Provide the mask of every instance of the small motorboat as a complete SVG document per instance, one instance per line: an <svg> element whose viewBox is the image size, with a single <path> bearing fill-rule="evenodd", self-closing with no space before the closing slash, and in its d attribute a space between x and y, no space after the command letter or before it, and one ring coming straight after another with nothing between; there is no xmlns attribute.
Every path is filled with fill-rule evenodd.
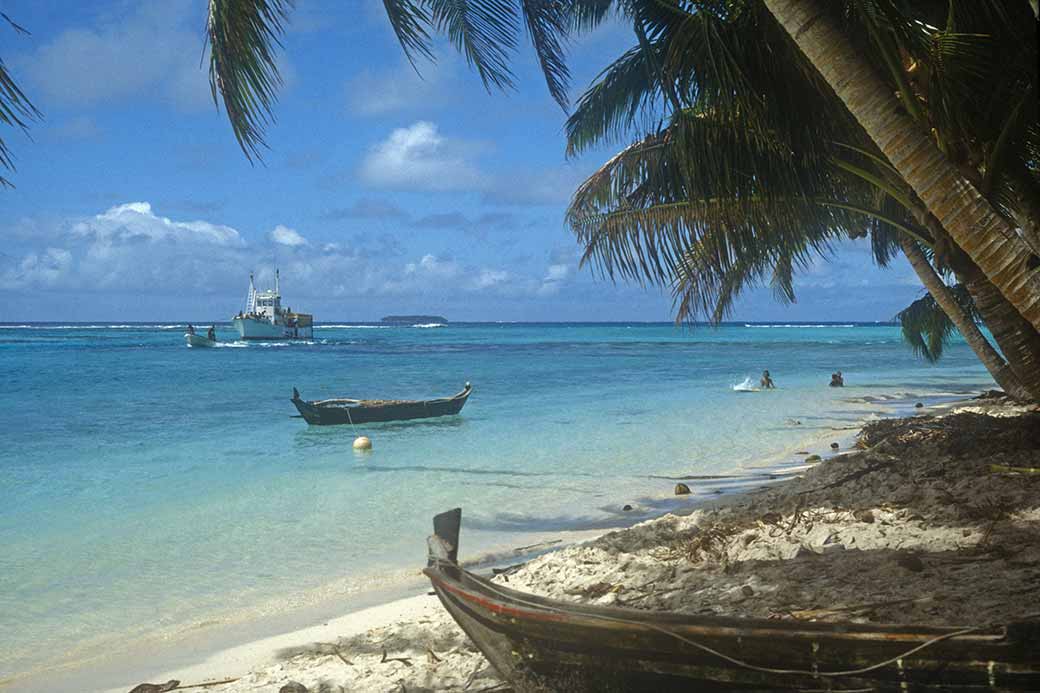
<svg viewBox="0 0 1040 693"><path fill-rule="evenodd" d="M513 590L460 568L457 557L461 510L457 509L435 516L428 566L424 571L444 607L514 691L713 691L717 690L936 691L971 690L1040 691L1040 621L1032 620L983 627L947 627L762 619L698 615L585 605L545 598Z"/></svg>
<svg viewBox="0 0 1040 693"><path fill-rule="evenodd" d="M292 402L309 425L358 424L439 417L459 414L473 389L467 381L463 390L452 397L428 400L379 400L331 399L312 401L302 400L297 389L293 388Z"/></svg>
<svg viewBox="0 0 1040 693"><path fill-rule="evenodd" d="M204 334L199 333L193 326L189 324L188 329L184 336L188 347L213 347L217 345L217 341L216 337L215 328L211 326Z"/></svg>
<svg viewBox="0 0 1040 693"><path fill-rule="evenodd" d="M187 333L184 335L187 346L192 347L213 347L217 345L217 339L211 339L205 335L199 334Z"/></svg>

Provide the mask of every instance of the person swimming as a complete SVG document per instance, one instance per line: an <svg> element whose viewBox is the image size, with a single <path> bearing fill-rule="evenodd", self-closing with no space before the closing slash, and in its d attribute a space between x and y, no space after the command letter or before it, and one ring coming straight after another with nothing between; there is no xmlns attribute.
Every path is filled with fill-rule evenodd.
<svg viewBox="0 0 1040 693"><path fill-rule="evenodd" d="M841 371L836 371L838 372L833 373L829 385L832 387L843 387L844 385L843 376Z"/></svg>
<svg viewBox="0 0 1040 693"><path fill-rule="evenodd" d="M775 389L775 384L771 378L768 370L764 370L762 376L760 383L761 387L765 389Z"/></svg>

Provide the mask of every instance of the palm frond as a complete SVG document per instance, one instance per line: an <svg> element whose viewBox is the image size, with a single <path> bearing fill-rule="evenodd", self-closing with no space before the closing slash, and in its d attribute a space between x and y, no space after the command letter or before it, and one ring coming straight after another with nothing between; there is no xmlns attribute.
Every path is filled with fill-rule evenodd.
<svg viewBox="0 0 1040 693"><path fill-rule="evenodd" d="M426 28L429 24L430 17L421 4L412 0L383 0L385 10L391 26L407 58L414 68L416 55L430 60L434 57L429 46L430 36Z"/></svg>
<svg viewBox="0 0 1040 693"><path fill-rule="evenodd" d="M620 140L642 118L643 129L649 129L651 122L660 117L660 111L655 112L656 102L660 92L660 84L655 80L648 79L650 68L645 52L639 47L633 47L600 73L593 86L583 93L565 127L567 139L567 156L576 156L594 145Z"/></svg>
<svg viewBox="0 0 1040 693"><path fill-rule="evenodd" d="M486 88L511 88L514 84L514 78L509 66L510 56L516 49L517 17L515 8L510 0L428 0L432 25L439 31L443 32L457 49L464 54L468 64L476 70Z"/></svg>
<svg viewBox="0 0 1040 693"><path fill-rule="evenodd" d="M561 107L566 108L569 100L568 92L570 81L570 75L563 44L574 20L564 3L559 0L520 0L526 27L544 76L549 92Z"/></svg>
<svg viewBox="0 0 1040 693"><path fill-rule="evenodd" d="M219 104L219 94L240 147L250 161L259 160L265 147L264 130L274 120L273 109L277 91L282 82L277 65L276 55L293 0L210 0L207 27L207 39L210 52L210 84L214 102Z"/></svg>
<svg viewBox="0 0 1040 693"><path fill-rule="evenodd" d="M939 361L950 338L956 330L954 324L930 294L926 294L898 313L896 318L900 323L904 340L911 348L915 354L932 363ZM978 313L970 296L964 287L960 284L950 287L951 292L962 307L973 319L978 319Z"/></svg>
<svg viewBox="0 0 1040 693"><path fill-rule="evenodd" d="M18 85L4 62L0 59L0 123L26 132L31 121L42 119L42 114L31 102ZM4 139L0 138L0 168L10 171L15 171L14 156ZM28 31L16 23L5 14L1 17L18 33L27 35ZM9 179L0 174L0 188L14 186Z"/></svg>

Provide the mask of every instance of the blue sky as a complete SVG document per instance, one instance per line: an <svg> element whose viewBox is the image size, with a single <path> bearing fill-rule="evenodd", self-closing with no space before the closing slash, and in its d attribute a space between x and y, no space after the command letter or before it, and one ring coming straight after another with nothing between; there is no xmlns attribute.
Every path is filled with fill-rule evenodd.
<svg viewBox="0 0 1040 693"><path fill-rule="evenodd" d="M421 79L404 60L377 0L343 2L300 0L284 43L282 89L263 166L251 166L238 148L224 116L211 102L203 54L204 0L69 2L62 0L0 0L0 8L33 33L27 37L5 31L1 57L45 116L28 134L5 130L4 137L16 155L15 190L0 190L0 321L75 320L225 319L242 307L250 269L264 284L279 265L285 301L322 321L374 319L392 312L439 313L455 320L669 320L672 300L659 290L605 281L578 267L579 249L563 222L565 206L575 186L613 152L608 147L571 161L564 158L563 112L549 97L529 50L517 56L518 89L488 94L460 57L443 46L436 65L421 65ZM885 271L871 267L865 243L847 244L799 278L797 305L777 305L768 289L749 291L732 315L737 320L886 320L922 292L911 271L902 261ZM633 41L622 26L605 26L573 46L574 94Z"/></svg>

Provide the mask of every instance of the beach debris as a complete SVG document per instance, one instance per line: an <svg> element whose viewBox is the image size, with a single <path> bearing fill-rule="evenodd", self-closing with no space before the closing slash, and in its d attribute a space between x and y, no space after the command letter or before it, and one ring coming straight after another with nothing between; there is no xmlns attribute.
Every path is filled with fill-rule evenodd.
<svg viewBox="0 0 1040 693"><path fill-rule="evenodd" d="M686 484L681 482L676 484L674 491L675 495L685 495L691 493L690 487Z"/></svg>
<svg viewBox="0 0 1040 693"><path fill-rule="evenodd" d="M829 447L833 450L837 450L840 449L840 445L836 442L832 442Z"/></svg>
<svg viewBox="0 0 1040 693"><path fill-rule="evenodd" d="M301 683L295 681L291 681L279 689L279 693L308 693L308 689Z"/></svg>
<svg viewBox="0 0 1040 693"><path fill-rule="evenodd" d="M821 456L817 454L812 454L805 458L805 462L817 462L822 460Z"/></svg>
<svg viewBox="0 0 1040 693"><path fill-rule="evenodd" d="M794 454L801 455L808 455L811 453L808 451L798 451Z"/></svg>
<svg viewBox="0 0 1040 693"><path fill-rule="evenodd" d="M358 450L372 450L372 443L370 439L366 436L358 436L353 442L353 449Z"/></svg>
<svg viewBox="0 0 1040 693"><path fill-rule="evenodd" d="M875 518L874 513L868 509L866 510L857 510L853 512L853 518L861 522L870 524L875 522Z"/></svg>
<svg viewBox="0 0 1040 693"><path fill-rule="evenodd" d="M624 511L629 511L633 510L633 506L629 504L625 504L622 509Z"/></svg>
<svg viewBox="0 0 1040 693"><path fill-rule="evenodd" d="M341 661L348 666L354 666L354 663L347 658L343 653L341 649L337 647L334 647L333 651Z"/></svg>
<svg viewBox="0 0 1040 693"><path fill-rule="evenodd" d="M915 403L914 407L919 409L924 407L923 403L919 402L918 402L916 403Z"/></svg>
<svg viewBox="0 0 1040 693"><path fill-rule="evenodd" d="M400 662L410 667L413 665L409 657L389 657L388 654L387 649L383 647L382 652L382 657L380 663L396 662Z"/></svg>
<svg viewBox="0 0 1040 693"><path fill-rule="evenodd" d="M1031 474L1040 474L1040 467L1020 467L997 464L991 464L989 467L991 472L998 473Z"/></svg>
<svg viewBox="0 0 1040 693"><path fill-rule="evenodd" d="M526 563L518 563L516 564L510 565L504 568L492 568L491 570L493 575L502 575L506 576L517 571L523 567Z"/></svg>
<svg viewBox="0 0 1040 693"><path fill-rule="evenodd" d="M540 542L534 544L517 547L513 549L514 555L520 555L536 551L541 551L547 549L552 546L562 543L563 539L553 539Z"/></svg>
<svg viewBox="0 0 1040 693"><path fill-rule="evenodd" d="M143 683L131 689L129 693L164 693L177 689L180 685L180 680L171 680L163 684Z"/></svg>
<svg viewBox="0 0 1040 693"><path fill-rule="evenodd" d="M748 597L752 597L755 593L753 588L750 585L744 584L741 589L743 596Z"/></svg>
<svg viewBox="0 0 1040 693"><path fill-rule="evenodd" d="M814 557L818 554L811 548L803 544L801 544L795 554L794 553L794 558Z"/></svg>

